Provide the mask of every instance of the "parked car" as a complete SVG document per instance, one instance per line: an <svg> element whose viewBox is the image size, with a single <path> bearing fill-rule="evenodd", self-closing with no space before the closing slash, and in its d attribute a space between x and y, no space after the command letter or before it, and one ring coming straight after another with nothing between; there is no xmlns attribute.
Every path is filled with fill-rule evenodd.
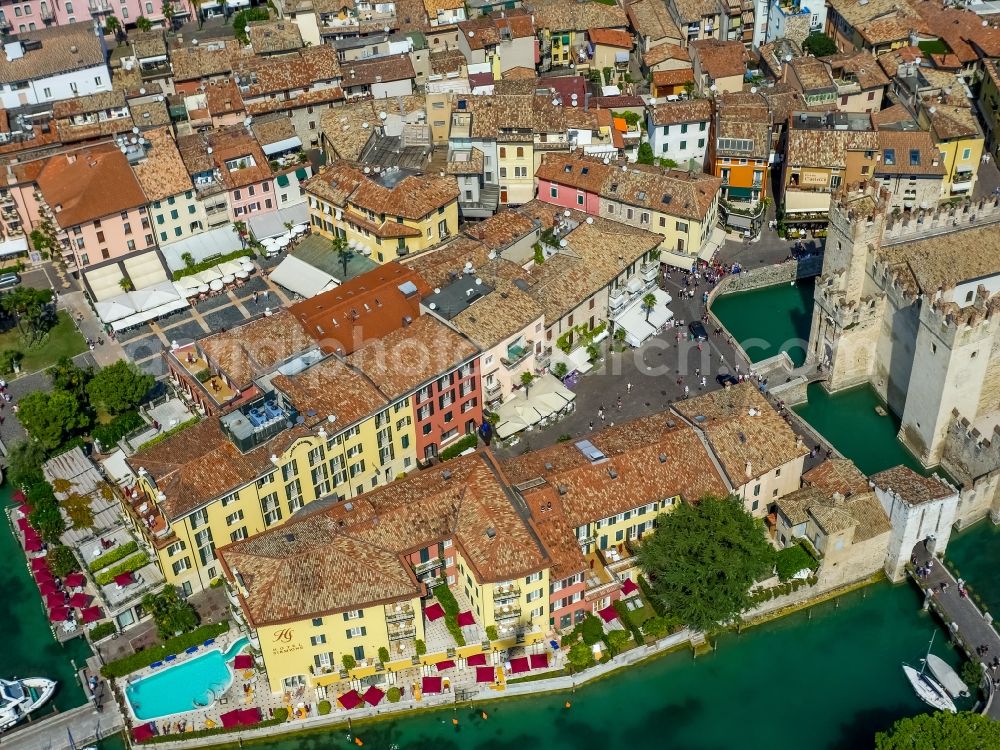
<svg viewBox="0 0 1000 750"><path fill-rule="evenodd" d="M0 289L6 289L13 288L22 282L20 276L16 273L11 272L0 275Z"/></svg>
<svg viewBox="0 0 1000 750"><path fill-rule="evenodd" d="M696 341L708 341L708 334L703 324L699 321L693 321L688 326L692 335Z"/></svg>
<svg viewBox="0 0 1000 750"><path fill-rule="evenodd" d="M727 373L721 373L716 376L717 383L724 387L728 385L735 385L739 382L737 378L731 374Z"/></svg>

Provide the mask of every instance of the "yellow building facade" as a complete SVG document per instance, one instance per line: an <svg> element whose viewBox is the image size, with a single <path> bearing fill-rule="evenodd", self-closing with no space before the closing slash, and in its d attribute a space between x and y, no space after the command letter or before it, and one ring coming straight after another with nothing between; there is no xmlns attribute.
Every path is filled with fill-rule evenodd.
<svg viewBox="0 0 1000 750"><path fill-rule="evenodd" d="M457 181L454 176L408 176L397 182L390 169L380 173L365 174L352 165L341 162L331 166L305 184L311 224L315 232L331 240L336 236L344 238L352 248L359 248L372 259L383 263L436 246L457 234L459 222Z"/></svg>

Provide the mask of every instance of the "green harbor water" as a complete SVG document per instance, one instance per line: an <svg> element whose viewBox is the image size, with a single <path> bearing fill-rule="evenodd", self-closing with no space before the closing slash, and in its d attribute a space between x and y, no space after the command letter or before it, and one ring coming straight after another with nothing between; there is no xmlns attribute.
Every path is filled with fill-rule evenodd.
<svg viewBox="0 0 1000 750"><path fill-rule="evenodd" d="M5 562L0 568L0 595L3 601L3 611L0 617L0 677L45 677L59 681L58 689L52 701L34 717L43 716L55 708L64 710L81 705L87 700L71 665L73 659L81 669L92 652L84 637L78 637L61 646L52 636L47 615L37 587L28 569L24 554L9 524L0 520L5 528L0 530L0 558ZM0 489L0 505L8 506L12 503L10 486L6 485Z"/></svg>
<svg viewBox="0 0 1000 750"><path fill-rule="evenodd" d="M814 282L811 278L793 284L782 284L757 290L732 294L719 297L712 303L712 311L746 352L753 362L758 362L786 351L796 366L804 364L813 308Z"/></svg>

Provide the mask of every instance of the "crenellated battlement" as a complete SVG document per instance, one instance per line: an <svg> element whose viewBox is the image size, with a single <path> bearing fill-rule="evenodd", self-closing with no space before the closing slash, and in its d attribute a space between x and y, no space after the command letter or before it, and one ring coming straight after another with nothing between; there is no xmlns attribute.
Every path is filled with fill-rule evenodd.
<svg viewBox="0 0 1000 750"><path fill-rule="evenodd" d="M984 435L965 417L960 414L956 408L951 411L952 418L945 437L942 459L950 472L956 475L956 479L966 484L1000 469L1000 425L996 426L989 435Z"/></svg>

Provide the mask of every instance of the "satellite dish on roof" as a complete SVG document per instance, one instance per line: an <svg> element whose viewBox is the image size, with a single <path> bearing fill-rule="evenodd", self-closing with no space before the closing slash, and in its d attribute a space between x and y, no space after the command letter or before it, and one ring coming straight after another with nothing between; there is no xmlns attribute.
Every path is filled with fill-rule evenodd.
<svg viewBox="0 0 1000 750"><path fill-rule="evenodd" d="M751 90L750 90L752 94L756 94L758 91L757 87L751 87Z"/></svg>
<svg viewBox="0 0 1000 750"><path fill-rule="evenodd" d="M139 90L139 94L141 95L145 95L146 93L146 89L144 88L140 88Z"/></svg>
<svg viewBox="0 0 1000 750"><path fill-rule="evenodd" d="M591 225L595 222L594 221L593 217L587 217L586 222L587 224Z"/></svg>
<svg viewBox="0 0 1000 750"><path fill-rule="evenodd" d="M197 46L198 44L199 43L197 39L193 39L192 38L191 43L193 46Z"/></svg>
<svg viewBox="0 0 1000 750"><path fill-rule="evenodd" d="M157 97L157 101L162 102L166 99L165 98L162 94Z"/></svg>
<svg viewBox="0 0 1000 750"><path fill-rule="evenodd" d="M127 146L123 145L121 147L120 145L120 150L123 154L127 153Z"/></svg>
<svg viewBox="0 0 1000 750"><path fill-rule="evenodd" d="M208 154L212 154L213 152L213 148L210 146L206 149Z"/></svg>
<svg viewBox="0 0 1000 750"><path fill-rule="evenodd" d="M567 209L568 210L564 210L564 215L565 217L569 217L571 214L571 212Z"/></svg>
<svg viewBox="0 0 1000 750"><path fill-rule="evenodd" d="M471 30L467 32L468 36L468 37L473 38L475 35L474 31Z"/></svg>
<svg viewBox="0 0 1000 750"><path fill-rule="evenodd" d="M386 34L390 33L390 28L389 26L385 26L383 30Z"/></svg>
<svg viewBox="0 0 1000 750"><path fill-rule="evenodd" d="M427 306L432 310L435 310L437 307L436 303L432 302Z"/></svg>
<svg viewBox="0 0 1000 750"><path fill-rule="evenodd" d="M138 127L136 126L135 125L132 129L132 131L134 134L138 134L140 132Z"/></svg>
<svg viewBox="0 0 1000 750"><path fill-rule="evenodd" d="M793 58L791 54L786 54L784 58L784 60L786 63L791 61Z"/></svg>
<svg viewBox="0 0 1000 750"><path fill-rule="evenodd" d="M387 113L383 111L379 113L379 119L383 121L387 120Z"/></svg>
<svg viewBox="0 0 1000 750"><path fill-rule="evenodd" d="M610 159L607 157L606 156L603 160L603 162L605 165L609 165L610 163Z"/></svg>
<svg viewBox="0 0 1000 750"><path fill-rule="evenodd" d="M563 239L562 238L559 242L559 246L562 247L566 247L567 245L567 240Z"/></svg>

